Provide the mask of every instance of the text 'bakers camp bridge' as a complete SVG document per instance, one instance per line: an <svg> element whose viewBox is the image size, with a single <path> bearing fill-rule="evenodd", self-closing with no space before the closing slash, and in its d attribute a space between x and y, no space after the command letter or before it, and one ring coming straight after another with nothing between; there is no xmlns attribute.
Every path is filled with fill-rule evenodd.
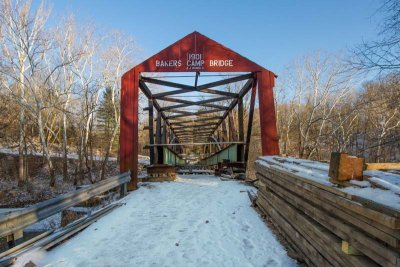
<svg viewBox="0 0 400 267"><path fill-rule="evenodd" d="M262 152L263 156L279 154L273 93L275 74L224 46L197 32L193 32L125 73L122 78L120 149L120 172L131 171L132 178L128 188L133 189L137 188L138 138L138 104L139 88L148 99L148 118L149 144L145 146L150 150L151 165L161 172L171 166L175 167L189 164L197 166L215 166L222 161L245 170L248 157L256 94L258 88ZM247 129L245 132L243 98L251 91ZM237 127L232 115L233 111L237 112ZM154 108L158 113L154 117Z"/></svg>

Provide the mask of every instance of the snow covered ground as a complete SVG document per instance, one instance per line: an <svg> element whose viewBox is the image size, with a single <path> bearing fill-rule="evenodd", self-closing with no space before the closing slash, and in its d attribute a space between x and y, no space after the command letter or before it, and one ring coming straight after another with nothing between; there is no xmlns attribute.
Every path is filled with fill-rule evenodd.
<svg viewBox="0 0 400 267"><path fill-rule="evenodd" d="M18 260L18 265L22 266L30 260L40 266L186 266L296 266L295 261L288 257L283 247L251 206L246 192L250 187L235 181L221 181L214 176L200 175L189 176L181 175L175 182L153 183L142 186L122 200L126 204L104 217L70 240L48 252L34 252Z"/></svg>

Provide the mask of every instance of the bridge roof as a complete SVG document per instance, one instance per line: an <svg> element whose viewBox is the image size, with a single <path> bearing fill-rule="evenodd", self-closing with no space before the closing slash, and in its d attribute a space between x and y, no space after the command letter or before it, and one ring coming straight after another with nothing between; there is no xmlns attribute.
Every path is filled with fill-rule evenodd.
<svg viewBox="0 0 400 267"><path fill-rule="evenodd" d="M208 72L258 72L266 69L234 51L198 32L194 31L181 39L162 50L141 63L129 71L135 69L139 72L191 72L195 71Z"/></svg>

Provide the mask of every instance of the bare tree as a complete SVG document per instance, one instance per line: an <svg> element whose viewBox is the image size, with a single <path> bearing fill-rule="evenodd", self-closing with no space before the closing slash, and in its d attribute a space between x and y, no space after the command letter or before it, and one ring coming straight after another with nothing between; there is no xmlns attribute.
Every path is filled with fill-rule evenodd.
<svg viewBox="0 0 400 267"><path fill-rule="evenodd" d="M344 101L351 91L352 87L352 74L344 72L345 66L339 58L316 53L314 55L302 58L293 68L286 84L289 96L289 100L279 106L277 111L284 112L288 115L282 118L283 121L280 127L281 133L286 131L286 136L283 142L290 142L289 134L292 130L291 127L295 128L296 136L291 137L297 145L299 157L310 158L319 155L318 151L321 144L327 131L328 123L334 114L335 108Z"/></svg>
<svg viewBox="0 0 400 267"><path fill-rule="evenodd" d="M92 176L93 158L93 152L90 145L92 140L90 138L92 133L95 113L99 99L99 92L100 88L97 73L95 68L96 62L96 52L101 42L97 39L95 29L92 27L88 27L83 30L82 38L79 42L83 53L79 60L73 62L73 70L76 76L76 81L75 92L78 97L77 101L78 105L74 111L75 116L76 128L78 129L77 144L77 149L79 160L78 169L81 181L84 179L84 167L86 167L90 182L95 182Z"/></svg>
<svg viewBox="0 0 400 267"><path fill-rule="evenodd" d="M21 186L27 178L26 166L26 156L27 152L25 130L25 113L27 108L33 111L28 103L26 96L26 91L33 88L35 81L35 76L43 49L43 34L44 26L49 15L49 11L43 4L34 12L31 11L31 5L30 1L22 2L19 1L3 0L0 7L0 23L2 26L3 39L2 46L3 60L2 73L6 78L2 80L2 86L8 90L15 100L20 104L19 123L20 128L19 135L19 169L18 184Z"/></svg>
<svg viewBox="0 0 400 267"><path fill-rule="evenodd" d="M119 32L113 32L110 34L111 44L102 55L102 60L104 65L102 73L102 88L109 88L111 93L111 103L113 114L111 114L112 121L111 132L107 141L104 158L101 167L100 178L104 180L105 174L105 169L115 139L119 131L120 119L120 90L121 92L120 80L122 75L132 64L132 57L135 50L134 43L132 38L127 38Z"/></svg>
<svg viewBox="0 0 400 267"><path fill-rule="evenodd" d="M396 75L390 75L373 82L371 82L366 85L361 100L364 105L363 112L368 115L365 121L367 124L367 135L369 135L367 147L371 149L376 149L375 158L376 163L386 159L383 148L392 146L400 141L398 138L387 138L391 136L398 136L400 128L400 108L399 104L400 98L400 78Z"/></svg>
<svg viewBox="0 0 400 267"><path fill-rule="evenodd" d="M365 70L392 71L396 71L400 70L400 2L397 0L383 0L383 4L378 11L385 14L384 20L381 23L381 29L379 33L379 39L374 41L365 42L354 49L353 50L354 59L350 60L352 66L358 69Z"/></svg>

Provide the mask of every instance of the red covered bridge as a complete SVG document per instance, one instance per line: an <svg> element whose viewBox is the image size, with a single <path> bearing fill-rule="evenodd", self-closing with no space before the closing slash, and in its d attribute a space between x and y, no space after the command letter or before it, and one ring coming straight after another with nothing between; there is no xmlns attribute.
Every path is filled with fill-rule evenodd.
<svg viewBox="0 0 400 267"><path fill-rule="evenodd" d="M149 144L151 164L161 164L180 165L194 162L192 158L187 158L188 150L198 154L197 163L205 162L215 165L219 162L226 161L246 168L256 94L258 88L262 151L263 155L279 154L273 93L275 74L232 50L197 32L193 32L133 68L122 76L120 151L120 166L121 172L132 170L132 178L129 188L134 189L137 185L138 139L138 98L140 89L148 99L149 125ZM251 91L247 130L245 135L243 112L243 97ZM242 87L235 92L226 89L229 84L240 82ZM223 138L221 132L235 131L237 138ZM235 127L230 114L237 108L237 127ZM172 82L172 80L180 77L185 83ZM219 80L210 81L211 77L219 77ZM157 112L157 118L153 118L154 108ZM192 76L192 85L186 82ZM228 120L229 129L226 128L225 120ZM153 124L156 120L155 135ZM191 97L196 100L186 100ZM204 78L207 82L201 83Z"/></svg>

